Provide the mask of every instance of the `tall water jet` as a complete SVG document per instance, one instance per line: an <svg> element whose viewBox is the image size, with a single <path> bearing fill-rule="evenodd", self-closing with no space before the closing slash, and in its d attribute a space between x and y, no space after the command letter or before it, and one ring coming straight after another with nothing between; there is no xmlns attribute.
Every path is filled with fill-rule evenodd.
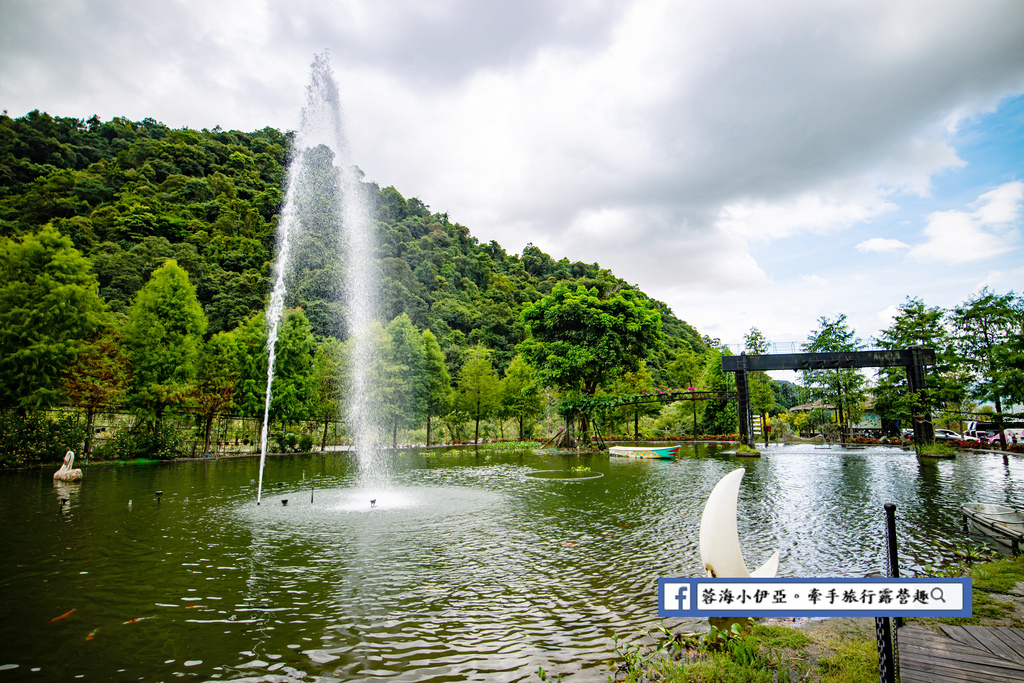
<svg viewBox="0 0 1024 683"><path fill-rule="evenodd" d="M348 338L348 420L360 464L361 484L380 486L386 474L377 444L378 426L372 404L371 378L377 363L373 321L377 318L377 276L375 270L375 251L368 202L360 171L353 165L344 130L337 86L326 53L314 57L300 129L294 137L283 208L278 228L279 253L275 266L275 283L267 313L268 337L268 368L265 412L261 436L261 454L257 504L260 500L268 439L277 334L288 292L288 278L294 267L292 251L297 249L296 257L343 265L344 275L334 286L343 292L345 326Z"/></svg>

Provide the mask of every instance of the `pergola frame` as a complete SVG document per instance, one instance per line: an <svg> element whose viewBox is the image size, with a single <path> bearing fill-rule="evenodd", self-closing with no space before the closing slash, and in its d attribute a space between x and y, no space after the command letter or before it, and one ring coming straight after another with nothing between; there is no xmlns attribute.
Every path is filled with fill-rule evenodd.
<svg viewBox="0 0 1024 683"><path fill-rule="evenodd" d="M738 409L740 442L752 446L752 421L747 373L757 371L846 369L872 367L906 367L909 392L924 394L927 388L926 368L935 364L935 349L913 346L902 350L893 350L784 354L722 356L722 370L735 373ZM918 444L931 442L935 437L930 413L926 412L914 420L914 441Z"/></svg>

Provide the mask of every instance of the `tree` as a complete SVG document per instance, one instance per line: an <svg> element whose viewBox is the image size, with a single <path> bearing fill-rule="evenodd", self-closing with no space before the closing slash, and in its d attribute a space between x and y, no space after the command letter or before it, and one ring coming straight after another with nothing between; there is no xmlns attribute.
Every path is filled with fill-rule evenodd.
<svg viewBox="0 0 1024 683"><path fill-rule="evenodd" d="M52 406L61 399L61 377L103 325L105 308L97 293L97 283L90 271L89 261L73 246L71 240L47 225L37 233L24 235L21 239L0 239L0 383L0 403L17 407L19 411Z"/></svg>
<svg viewBox="0 0 1024 683"><path fill-rule="evenodd" d="M692 392L696 392L702 369L702 356L695 353L688 346L678 349L675 359L669 365L669 374L673 384L677 387L684 387ZM698 401L690 400L690 409L692 413L692 434L696 436L698 429ZM672 406L671 413L679 413L680 406Z"/></svg>
<svg viewBox="0 0 1024 683"><path fill-rule="evenodd" d="M606 379L622 372L637 370L640 362L658 345L662 336L660 316L643 296L631 289L608 288L602 293L596 286L588 289L579 284L573 291L565 283L558 283L550 295L531 305L524 307L522 316L530 337L522 345L523 358L537 369L541 380L574 393L593 395Z"/></svg>
<svg viewBox="0 0 1024 683"><path fill-rule="evenodd" d="M1012 292L999 296L986 288L953 310L952 319L955 332L955 346L972 376L971 393L976 399L993 402L1003 449L1007 447L1003 421L1003 402L1016 403L1024 402L1021 357L1024 352L1024 301Z"/></svg>
<svg viewBox="0 0 1024 683"><path fill-rule="evenodd" d="M541 400L536 383L533 370L519 354L513 358L505 372L505 376L501 384L501 392L500 403L507 414L518 421L519 429L519 441L525 440L524 423L526 419L531 418L539 414L542 409Z"/></svg>
<svg viewBox="0 0 1024 683"><path fill-rule="evenodd" d="M204 346L199 362L194 400L199 411L204 433L203 453L209 453L210 448L212 425L215 418L231 405L239 375L239 344L235 336L226 332L218 332Z"/></svg>
<svg viewBox="0 0 1024 683"><path fill-rule="evenodd" d="M393 447L397 447L397 429L412 427L426 410L427 388L424 375L426 361L422 336L407 315L403 312L386 327L386 341L382 351L384 366L387 398L381 404L382 415L392 431Z"/></svg>
<svg viewBox="0 0 1024 683"><path fill-rule="evenodd" d="M129 400L142 415L159 427L166 407L185 401L191 393L196 374L204 333L208 324L196 296L196 291L185 271L172 258L154 271L149 281L138 293L129 311L126 329L126 343L134 371Z"/></svg>
<svg viewBox="0 0 1024 683"><path fill-rule="evenodd" d="M114 407L123 395L130 377L127 360L122 351L122 337L110 328L98 334L81 352L76 363L67 374L64 380L64 390L71 404L86 411L86 430L83 451L86 458L91 455L94 417L102 408Z"/></svg>
<svg viewBox="0 0 1024 683"><path fill-rule="evenodd" d="M862 415L862 405L866 394L864 389L865 377L855 369L837 369L835 370L812 370L804 371L805 385L812 387L825 402L834 405L837 412L840 427L846 430L847 437L852 424ZM859 351L864 348L863 343L848 326L845 314L841 314L831 321L824 315L819 320L819 329L808 336L808 342L802 346L803 351L816 353L829 352Z"/></svg>
<svg viewBox="0 0 1024 683"><path fill-rule="evenodd" d="M499 380L493 369L488 352L485 348L478 346L469 350L467 359L460 373L458 385L459 396L458 401L459 407L467 413L469 417L475 420L474 442L479 443L479 428L480 420L489 416L498 402Z"/></svg>
<svg viewBox="0 0 1024 683"><path fill-rule="evenodd" d="M286 431L288 425L307 419L310 413L311 399L314 393L313 358L315 343L308 320L300 307L286 312L279 328L279 333L275 348L275 361L273 381L271 387L271 420L279 420L282 424L282 430Z"/></svg>
<svg viewBox="0 0 1024 683"><path fill-rule="evenodd" d="M935 414L944 406L959 406L965 398L967 379L946 324L947 312L940 307L928 307L920 299L907 297L889 327L883 331L876 341L881 348L895 350L918 346L935 349L936 361L929 374L927 391L909 392L906 368L880 368L878 372L879 379L875 391L875 409L883 416L890 419L899 419L904 424L911 424L915 415Z"/></svg>
<svg viewBox="0 0 1024 683"><path fill-rule="evenodd" d="M734 434L738 427L737 421L738 409L735 399L729 398L723 399L716 398L707 401L701 423L701 427L704 434ZM705 354L705 361L701 381L702 386L706 386L709 392L724 392L729 389L727 377L722 369L722 356L727 354L731 355L726 347L718 348L711 345Z"/></svg>
<svg viewBox="0 0 1024 683"><path fill-rule="evenodd" d="M428 329L423 331L422 336L424 352L424 374L425 400L424 405L427 424L426 446L431 445L431 416L445 416L453 405L453 391L451 385L451 378L446 365L445 358L433 333Z"/></svg>
<svg viewBox="0 0 1024 683"><path fill-rule="evenodd" d="M648 369L645 361L641 361L635 371L625 371L611 386L610 391L617 394L634 395L639 394L654 387L653 377ZM660 412L661 404L634 404L617 409L621 418L632 417L634 438L639 440L639 419L641 415L648 415Z"/></svg>
<svg viewBox="0 0 1024 683"><path fill-rule="evenodd" d="M266 406L267 370L268 357L267 350L268 332L266 328L264 313L260 312L249 317L230 332L236 337L238 358L237 366L239 370L233 401L235 407L242 416L257 419L257 430L253 440L258 439L262 429Z"/></svg>
<svg viewBox="0 0 1024 683"><path fill-rule="evenodd" d="M523 358L538 371L538 380L558 387L571 396L594 395L602 383L614 376L638 370L640 363L660 344L662 337L661 316L644 296L631 289L621 289L618 283L602 279L589 288L579 285L572 289L564 283L557 283L549 295L523 308L522 319L529 335L520 348ZM588 415L579 415L581 432L586 436L588 432Z"/></svg>
<svg viewBox="0 0 1024 683"><path fill-rule="evenodd" d="M775 405L774 395L771 378L764 372L750 372L748 376L749 398L751 406L761 418L761 424L766 447L769 441L768 422L768 414ZM771 347L770 342L756 327L752 327L744 338L746 351L751 354L762 355L767 353Z"/></svg>
<svg viewBox="0 0 1024 683"><path fill-rule="evenodd" d="M340 341L329 336L317 345L313 361L313 373L315 390L311 403L311 411L324 425L321 441L321 451L325 450L328 430L330 422L338 418L344 393L344 385L343 366L345 362L345 348Z"/></svg>

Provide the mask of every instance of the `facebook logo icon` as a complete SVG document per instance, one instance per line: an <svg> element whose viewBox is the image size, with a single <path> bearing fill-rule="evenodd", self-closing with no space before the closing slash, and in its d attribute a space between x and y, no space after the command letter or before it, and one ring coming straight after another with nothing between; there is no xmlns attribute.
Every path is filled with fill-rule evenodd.
<svg viewBox="0 0 1024 683"><path fill-rule="evenodd" d="M690 595L690 584L687 582L678 582L661 581L660 585L662 592L662 609L666 611L684 611L692 609Z"/></svg>

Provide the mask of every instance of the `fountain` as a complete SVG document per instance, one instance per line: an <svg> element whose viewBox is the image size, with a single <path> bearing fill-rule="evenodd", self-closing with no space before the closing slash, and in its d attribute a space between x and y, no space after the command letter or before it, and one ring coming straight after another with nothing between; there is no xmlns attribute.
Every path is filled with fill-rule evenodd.
<svg viewBox="0 0 1024 683"><path fill-rule="evenodd" d="M261 450L257 504L260 504L267 449L277 335L284 310L289 274L294 267L293 256L303 256L303 250L345 264L344 283L337 283L343 291L349 354L348 419L360 465L360 484L379 488L386 480L387 468L376 438L379 432L370 401L370 381L376 354L372 324L376 316L376 281L372 229L365 190L360 178L361 172L352 163L343 125L338 90L326 53L314 57L300 128L293 142L294 155L288 169L285 200L278 229L279 250L275 265L275 282L267 312L268 338L268 363L265 411L261 435Z"/></svg>

